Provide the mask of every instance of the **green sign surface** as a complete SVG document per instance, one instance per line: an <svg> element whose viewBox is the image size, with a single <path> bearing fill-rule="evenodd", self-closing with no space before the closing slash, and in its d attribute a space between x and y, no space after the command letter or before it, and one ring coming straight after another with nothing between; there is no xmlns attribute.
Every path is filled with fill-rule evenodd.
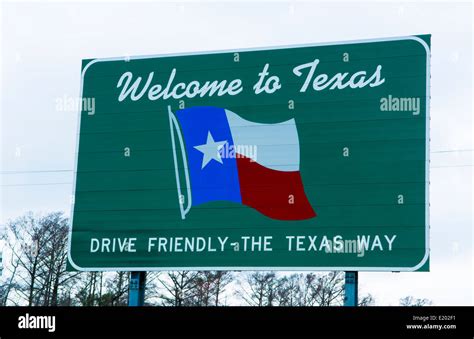
<svg viewBox="0 0 474 339"><path fill-rule="evenodd" d="M428 270L429 248L429 204L428 200L430 35L398 38L246 50L87 60L83 61L81 90L82 106L80 115L72 225L70 234L69 263L76 270L320 270L405 271Z"/></svg>

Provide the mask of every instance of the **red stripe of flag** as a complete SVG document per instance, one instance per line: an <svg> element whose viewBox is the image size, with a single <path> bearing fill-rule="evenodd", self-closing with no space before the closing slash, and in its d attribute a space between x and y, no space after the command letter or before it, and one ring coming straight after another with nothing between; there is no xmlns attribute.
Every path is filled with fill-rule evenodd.
<svg viewBox="0 0 474 339"><path fill-rule="evenodd" d="M282 220L302 220L315 217L316 215L306 196L299 171L280 171L267 168L250 159L239 154L237 158L237 163L241 194L243 204L253 208L265 215L273 219Z"/></svg>

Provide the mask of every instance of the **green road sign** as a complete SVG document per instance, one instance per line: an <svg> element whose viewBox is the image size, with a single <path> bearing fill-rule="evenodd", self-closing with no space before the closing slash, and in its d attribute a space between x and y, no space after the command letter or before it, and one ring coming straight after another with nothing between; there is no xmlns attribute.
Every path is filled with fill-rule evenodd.
<svg viewBox="0 0 474 339"><path fill-rule="evenodd" d="M429 206L428 202L430 35L364 41L185 54L84 60L82 68L81 107L73 212L69 251L69 263L77 270L171 270L175 269L216 270L294 270L401 271L428 270L429 246Z"/></svg>

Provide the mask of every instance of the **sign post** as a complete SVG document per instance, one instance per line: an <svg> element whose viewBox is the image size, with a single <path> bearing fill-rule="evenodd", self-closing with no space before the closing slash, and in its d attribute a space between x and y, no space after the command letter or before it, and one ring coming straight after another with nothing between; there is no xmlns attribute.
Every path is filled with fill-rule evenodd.
<svg viewBox="0 0 474 339"><path fill-rule="evenodd" d="M356 277L356 271L427 271L429 267L429 163L430 35L334 43L197 53L83 60L81 83L82 108L79 123L72 220L69 241L69 262L74 269L85 271L131 271L131 297L140 299L134 294L141 281L139 271L170 270L270 270L347 271L349 276Z"/></svg>
<svg viewBox="0 0 474 339"><path fill-rule="evenodd" d="M144 304L145 287L146 277L146 272L137 272L135 271L130 273L129 286L129 306L143 306Z"/></svg>
<svg viewBox="0 0 474 339"><path fill-rule="evenodd" d="M345 274L345 287L344 306L358 306L358 272L356 271L346 271Z"/></svg>

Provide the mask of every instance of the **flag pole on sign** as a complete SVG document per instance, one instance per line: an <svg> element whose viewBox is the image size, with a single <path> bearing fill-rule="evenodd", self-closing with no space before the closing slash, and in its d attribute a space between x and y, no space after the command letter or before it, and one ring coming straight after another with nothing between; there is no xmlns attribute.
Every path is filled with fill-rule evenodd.
<svg viewBox="0 0 474 339"><path fill-rule="evenodd" d="M189 178L189 172L188 167L182 135L177 121L175 116L171 109L171 106L168 106L168 110L169 118L171 139L172 143L173 155L174 164L179 205L182 219L185 219L186 214L188 213L191 207L192 203L191 190ZM181 188L179 171L178 162L177 149L175 139L175 133L177 135L182 158L186 185L186 193L187 195L186 200L182 193ZM184 206L185 200L187 204L185 209Z"/></svg>

